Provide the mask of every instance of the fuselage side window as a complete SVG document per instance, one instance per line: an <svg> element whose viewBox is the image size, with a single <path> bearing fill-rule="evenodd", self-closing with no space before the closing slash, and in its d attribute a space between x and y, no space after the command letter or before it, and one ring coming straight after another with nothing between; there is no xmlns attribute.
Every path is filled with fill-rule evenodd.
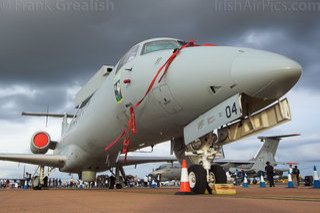
<svg viewBox="0 0 320 213"><path fill-rule="evenodd" d="M180 47L181 45L175 40L170 40L166 39L168 40L158 40L149 42L144 44L143 48L142 49L141 55L156 51L168 49L175 49Z"/></svg>
<svg viewBox="0 0 320 213"><path fill-rule="evenodd" d="M115 73L117 73L122 66L130 61L136 57L139 47L139 45L136 45L132 47L120 60L118 64L117 69Z"/></svg>

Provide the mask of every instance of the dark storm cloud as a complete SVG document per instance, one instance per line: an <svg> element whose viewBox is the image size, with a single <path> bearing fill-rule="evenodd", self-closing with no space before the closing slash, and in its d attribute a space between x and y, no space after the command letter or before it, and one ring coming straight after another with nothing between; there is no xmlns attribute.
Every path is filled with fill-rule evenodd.
<svg viewBox="0 0 320 213"><path fill-rule="evenodd" d="M41 105L50 104L54 110L59 110L66 101L63 92L67 87L77 82L83 84L103 64L109 64L114 65L121 56L134 44L148 38L164 36L181 38L187 40L193 38L199 43L214 43L220 45L241 44L243 38L249 31L260 32L274 32L281 31L286 39L279 41L275 37L268 45L261 48L284 54L297 60L304 66L303 82L299 84L305 87L316 88L319 80L318 67L320 27L319 20L320 8L303 8L298 11L288 11L293 1L264 1L266 5L260 5L259 1L232 1L228 0L218 1L148 1L74 0L70 1L66 0L21 0L11 1L7 5L8 1L1 1L0 8L0 83L2 87L8 87L13 84L23 84L31 87L40 88L52 95L48 100L44 96L36 96L33 100L17 96L11 98L20 106L24 106L17 110L41 109ZM276 3L281 3L287 5L280 10L275 8ZM105 2L104 6L98 8L93 6L99 2ZM80 6L87 2L92 4L86 7ZM306 6L309 1L302 1ZM49 5L42 6L41 3Z"/></svg>
<svg viewBox="0 0 320 213"><path fill-rule="evenodd" d="M21 112L40 112L45 113L48 107L49 112L53 113L57 113L72 112L73 110L72 105L69 104L71 99L70 95L64 87L50 87L40 88L36 87L30 94L23 94L19 93L3 97L0 97L0 102L2 107L0 111L0 120L8 120L13 121L20 122L24 121L24 118L21 118ZM63 110L65 111L58 111ZM70 106L71 107L65 107Z"/></svg>

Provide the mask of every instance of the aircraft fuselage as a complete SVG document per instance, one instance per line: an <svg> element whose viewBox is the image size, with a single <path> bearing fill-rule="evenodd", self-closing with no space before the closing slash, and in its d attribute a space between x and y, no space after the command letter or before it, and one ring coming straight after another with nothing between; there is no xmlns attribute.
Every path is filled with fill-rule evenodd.
<svg viewBox="0 0 320 213"><path fill-rule="evenodd" d="M153 88L146 98L135 111L135 116L137 135L131 136L130 151L162 142L174 137L181 137L183 133L183 128L197 117L233 95L239 93L266 100L276 100L282 97L297 81L301 74L301 68L299 64L292 60L280 55L264 51L237 47L215 46L198 46L184 48L174 60L160 83L158 78ZM122 139L105 152L105 147L112 142L127 128L130 114L129 107L136 104L144 95L150 83L158 70L173 53L173 49L164 49L141 54L147 40L134 46L137 50L135 57L122 65L118 63L100 87L86 104L80 109L63 136L54 153L67 156L67 163L60 171L77 172L85 170L104 171L114 165L119 152L122 148Z"/></svg>

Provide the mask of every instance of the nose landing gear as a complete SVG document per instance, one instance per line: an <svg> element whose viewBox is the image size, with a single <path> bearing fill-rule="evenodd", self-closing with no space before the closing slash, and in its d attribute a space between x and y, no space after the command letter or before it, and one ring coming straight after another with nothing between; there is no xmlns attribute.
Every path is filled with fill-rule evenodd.
<svg viewBox="0 0 320 213"><path fill-rule="evenodd" d="M190 150L194 150L191 152L185 152L186 156L190 157L190 158L194 164L190 166L188 170L189 174L189 179L190 187L193 192L197 194L203 194L207 188L210 193L215 183L227 183L227 178L226 173L220 165L214 164L212 166L212 162L215 157L222 154L221 151L221 147L213 145L217 138L214 133L210 133L194 142L196 142L198 146L192 146L193 144L190 145Z"/></svg>

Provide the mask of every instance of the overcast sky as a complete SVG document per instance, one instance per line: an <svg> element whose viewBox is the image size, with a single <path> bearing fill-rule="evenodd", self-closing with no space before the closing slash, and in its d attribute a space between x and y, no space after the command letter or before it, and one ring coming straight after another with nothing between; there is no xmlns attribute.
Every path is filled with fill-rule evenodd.
<svg viewBox="0 0 320 213"><path fill-rule="evenodd" d="M73 97L81 87L103 64L114 65L125 52L134 44L153 37L173 37L187 40L194 39L198 44L205 43L249 47L267 50L285 55L299 62L303 68L303 74L300 80L288 95L292 113L292 121L258 135L301 133L300 137L284 139L279 146L277 158L282 161L320 160L320 137L318 121L320 117L319 107L320 103L319 69L320 65L320 1L277 0L273 1L198 0L191 1L183 0L143 1L91 0L87 1L79 0L0 0L0 152L9 153L29 153L30 138L34 131L45 128L45 120L40 118L26 118L19 115L23 111L45 112L48 104L50 112L62 113L73 113ZM230 159L250 159L261 145L254 136L225 147L226 157ZM15 163L0 162L0 177L14 176L22 173L22 168ZM47 130L55 140L59 140L61 120L50 119ZM155 155L169 155L168 143L156 146ZM147 171L129 170L140 175ZM144 168L152 169L152 165Z"/></svg>

